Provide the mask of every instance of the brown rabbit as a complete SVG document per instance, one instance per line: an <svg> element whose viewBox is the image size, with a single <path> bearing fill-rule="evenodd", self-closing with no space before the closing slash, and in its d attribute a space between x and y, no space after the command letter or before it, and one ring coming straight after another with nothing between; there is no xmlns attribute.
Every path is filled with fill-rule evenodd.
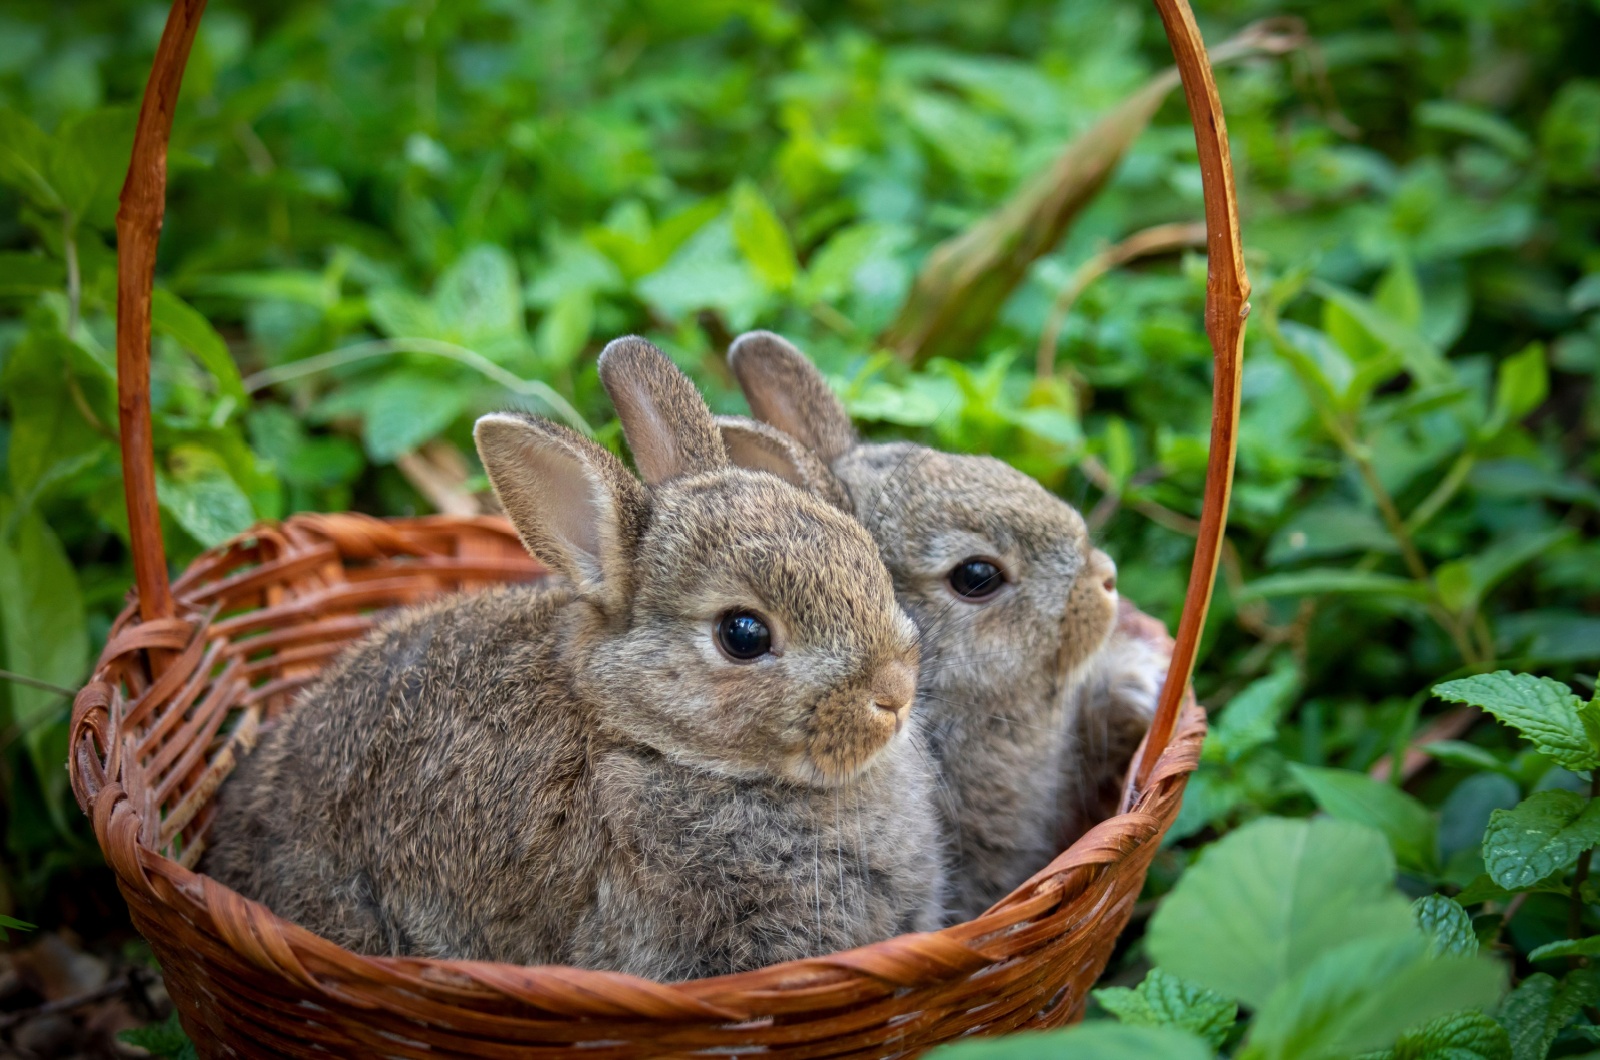
<svg viewBox="0 0 1600 1060"><path fill-rule="evenodd" d="M558 425L516 414L485 415L475 428L478 448L498 496L530 551L562 578L555 584L456 597L398 615L340 659L265 739L224 789L207 868L217 879L326 937L360 952L578 965L670 980L727 973L833 951L938 924L942 879L932 779L912 735L916 630L898 606L872 540L853 519L770 474L731 466L708 409L687 380L649 343L630 337L608 345L599 364L644 484L602 447Z"/></svg>
<svg viewBox="0 0 1600 1060"><path fill-rule="evenodd" d="M994 458L948 454L912 443L860 444L843 405L814 365L790 343L766 331L740 336L729 352L729 363L761 426L729 416L720 421L734 459L749 463L751 451L779 452L785 434L812 451L838 484L817 490L818 466L797 465L790 481L814 491L853 512L878 543L899 599L923 635L919 693L946 789L940 799L951 856L951 914L964 919L979 914L1040 868L1115 799L1118 781L1149 723L1166 665L1130 616L1113 638L1118 612L1115 563L1091 544L1081 514L1028 477Z"/></svg>

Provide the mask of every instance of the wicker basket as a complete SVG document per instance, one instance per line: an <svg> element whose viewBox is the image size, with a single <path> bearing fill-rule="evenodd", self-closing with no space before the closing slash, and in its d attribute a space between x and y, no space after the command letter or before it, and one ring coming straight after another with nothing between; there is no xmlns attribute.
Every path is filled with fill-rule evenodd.
<svg viewBox="0 0 1600 1060"><path fill-rule="evenodd" d="M119 218L118 359L123 460L137 591L115 623L91 681L75 700L69 751L72 784L139 928L155 949L182 1021L203 1056L599 1057L761 1052L795 1057L907 1055L965 1035L1061 1025L1077 1019L1126 922L1197 757L1205 722L1186 689L1216 567L1232 473L1246 281L1242 264L1225 133L1209 65L1185 0L1157 0L1194 117L1205 187L1210 263L1206 322L1216 356L1212 446L1201 529L1171 670L1155 721L1129 775L1121 814L1102 823L977 920L934 933L903 936L851 951L713 979L664 985L606 971L356 956L192 871L204 845L216 790L269 718L381 609L454 590L537 577L542 571L499 519L442 517L387 521L351 514L297 516L206 553L169 585L155 495L149 400L150 296L164 203L166 146L183 68L204 0L175 0L147 86Z"/></svg>

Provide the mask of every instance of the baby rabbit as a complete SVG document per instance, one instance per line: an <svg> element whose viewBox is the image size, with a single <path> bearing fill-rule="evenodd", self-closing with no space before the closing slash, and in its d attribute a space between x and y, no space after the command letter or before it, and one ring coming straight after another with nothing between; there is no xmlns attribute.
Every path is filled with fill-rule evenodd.
<svg viewBox="0 0 1600 1060"><path fill-rule="evenodd" d="M600 358L600 377L616 405L643 484L604 448L556 424L508 412L480 418L474 436L495 491L530 552L562 577L552 584L459 596L399 614L341 658L277 725L224 789L207 870L219 881L357 952L576 965L673 980L735 972L938 926L942 880L933 781L910 731L918 657L915 628L899 606L870 536L845 514L768 473L731 466L708 409L688 380L645 340L625 337L610 344Z"/></svg>
<svg viewBox="0 0 1600 1060"><path fill-rule="evenodd" d="M728 361L759 423L728 416L719 421L735 462L778 468L782 435L790 435L820 458L810 464L788 464L791 480L852 512L878 543L900 602L920 628L922 652L918 694L925 705L929 741L947 787L940 802L951 852L951 913L966 920L998 901L1060 851L1063 835L1076 836L1116 784L1149 722L1165 668L1160 655L1125 635L1107 644L1118 615L1115 564L1090 543L1082 516L1033 480L994 458L948 454L910 443L859 444L844 407L815 366L796 348L771 332L752 332L736 340Z"/></svg>

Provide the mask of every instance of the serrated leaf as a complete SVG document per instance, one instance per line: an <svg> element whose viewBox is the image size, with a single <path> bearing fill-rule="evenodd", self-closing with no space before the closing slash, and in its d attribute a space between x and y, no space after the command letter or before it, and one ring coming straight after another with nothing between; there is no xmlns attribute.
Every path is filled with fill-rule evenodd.
<svg viewBox="0 0 1600 1060"><path fill-rule="evenodd" d="M157 494L161 507L192 537L204 547L214 547L249 529L257 517L249 498L232 475L223 459L213 450L193 445L175 446L167 455L166 468L157 470Z"/></svg>
<svg viewBox="0 0 1600 1060"><path fill-rule="evenodd" d="M1544 1060L1559 1033L1583 1007L1600 999L1600 979L1592 971L1580 970L1571 973L1561 982L1544 973L1537 973L1526 978L1501 1004L1498 1017L1508 1032L1513 1060Z"/></svg>
<svg viewBox="0 0 1600 1060"><path fill-rule="evenodd" d="M1260 1007L1282 983L1309 967L1324 951L1354 938L1415 934L1407 903L1393 889L1394 862L1387 842L1376 830L1333 819L1299 820L1262 818L1243 826L1207 848L1199 861L1188 869L1152 919L1146 945L1157 964L1172 973L1251 1006Z"/></svg>
<svg viewBox="0 0 1600 1060"><path fill-rule="evenodd" d="M1440 1016L1400 1035L1392 1048L1362 1057L1358 1060L1511 1060L1511 1043L1505 1028L1491 1017L1479 1011L1465 1011Z"/></svg>
<svg viewBox="0 0 1600 1060"><path fill-rule="evenodd" d="M1472 956L1478 952L1479 945L1470 916L1460 903L1446 896L1437 894L1421 897L1412 904L1412 913L1419 927L1430 940L1430 953L1435 956L1447 955Z"/></svg>
<svg viewBox="0 0 1600 1060"><path fill-rule="evenodd" d="M750 182L741 182L735 188L731 198L730 208L732 229L735 242L746 261L769 289L777 291L787 290L793 285L799 270L792 242L780 219L760 191Z"/></svg>
<svg viewBox="0 0 1600 1060"><path fill-rule="evenodd" d="M1472 704L1489 712L1502 722L1515 728L1541 752L1570 770L1588 770L1600 764L1600 755L1580 713L1583 703L1566 685L1549 678L1498 671L1442 683L1432 688L1435 695L1448 701Z"/></svg>
<svg viewBox="0 0 1600 1060"><path fill-rule="evenodd" d="M459 388L440 385L438 379L417 373L397 373L389 376L363 395L363 441L369 457L375 463L389 463L440 433L457 418L465 407L466 398Z"/></svg>
<svg viewBox="0 0 1600 1060"><path fill-rule="evenodd" d="M240 374L223 338L201 314L168 290L158 287L153 291L151 305L151 324L156 331L167 334L202 364L217 382L219 394L229 397L242 406L247 400Z"/></svg>
<svg viewBox="0 0 1600 1060"><path fill-rule="evenodd" d="M468 250L439 279L432 302L441 337L474 348L492 346L495 341L521 336L524 331L522 291L515 264L506 249L492 245L478 245Z"/></svg>
<svg viewBox="0 0 1600 1060"><path fill-rule="evenodd" d="M1289 767L1292 774L1308 791L1323 811L1337 818L1377 829L1385 835L1401 866L1424 871L1432 870L1436 862L1436 823L1432 813L1414 797L1394 786L1354 771L1314 767L1292 762Z"/></svg>
<svg viewBox="0 0 1600 1060"><path fill-rule="evenodd" d="M1562 790L1550 790L1536 793L1511 810L1497 810L1492 813L1483 841L1484 864L1489 874L1500 886L1513 889L1526 887L1572 865L1581 853L1600 842L1600 800L1591 801L1573 792Z"/></svg>
<svg viewBox="0 0 1600 1060"><path fill-rule="evenodd" d="M1195 1033L1217 1050L1222 1047L1237 1019L1237 1004L1211 991L1157 968L1149 973L1137 988L1108 987L1093 992L1093 997L1122 1023L1132 1026L1171 1026Z"/></svg>
<svg viewBox="0 0 1600 1060"><path fill-rule="evenodd" d="M939 1047L925 1054L929 1060L1040 1060L1044 1058L1069 1057L1073 1060L1212 1060L1213 1053L1201 1039L1190 1033L1169 1027L1136 1027L1101 1020L1057 1031L1020 1033L1001 1037L971 1039Z"/></svg>

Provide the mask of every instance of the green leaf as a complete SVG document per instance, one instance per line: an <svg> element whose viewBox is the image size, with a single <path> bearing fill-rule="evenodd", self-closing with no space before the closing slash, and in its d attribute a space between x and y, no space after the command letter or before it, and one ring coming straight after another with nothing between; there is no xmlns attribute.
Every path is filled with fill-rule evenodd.
<svg viewBox="0 0 1600 1060"><path fill-rule="evenodd" d="M1093 991L1093 998L1125 1025L1144 1027L1169 1026L1192 1032L1205 1040L1215 1049L1222 1048L1237 1019L1238 1004L1156 967L1149 973L1137 988L1108 987Z"/></svg>
<svg viewBox="0 0 1600 1060"><path fill-rule="evenodd" d="M1392 1048L1360 1058L1360 1060L1511 1060L1511 1044L1506 1029L1490 1016L1478 1011L1466 1011L1443 1015L1405 1032L1397 1038Z"/></svg>
<svg viewBox="0 0 1600 1060"><path fill-rule="evenodd" d="M65 269L61 263L38 254L19 251L2 251L0 255L0 296L16 296L31 295L50 290L59 290L65 286Z"/></svg>
<svg viewBox="0 0 1600 1060"><path fill-rule="evenodd" d="M1276 566L1309 558L1369 551L1396 553L1399 549L1392 536L1375 513L1347 504L1332 505L1322 504L1296 512L1273 537L1267 556L1267 564Z"/></svg>
<svg viewBox="0 0 1600 1060"><path fill-rule="evenodd" d="M1537 973L1526 978L1502 1003L1498 1015L1509 1034L1513 1060L1544 1060L1559 1033L1584 1007L1600 999L1600 978L1586 969L1571 973L1561 982L1544 973Z"/></svg>
<svg viewBox="0 0 1600 1060"><path fill-rule="evenodd" d="M240 374L223 338L201 314L168 290L157 288L153 292L151 306L151 323L155 330L169 335L206 368L217 382L220 394L231 398L241 407L247 400Z"/></svg>
<svg viewBox="0 0 1600 1060"><path fill-rule="evenodd" d="M1493 1003L1503 988L1505 972L1486 958L1428 957L1425 942L1412 929L1393 936L1371 935L1329 948L1302 972L1282 984L1259 1012L1247 1040L1247 1056L1271 1060L1331 1060L1387 1045L1417 1023L1464 1009Z"/></svg>
<svg viewBox="0 0 1600 1060"><path fill-rule="evenodd" d="M1574 940L1568 940L1549 943L1536 948L1527 955L1531 961L1539 961L1569 957L1593 957L1600 956L1600 935Z"/></svg>
<svg viewBox="0 0 1600 1060"><path fill-rule="evenodd" d="M62 204L60 197L50 183L48 175L51 141L31 119L8 107L0 106L0 182L15 188L45 210L59 210Z"/></svg>
<svg viewBox="0 0 1600 1060"><path fill-rule="evenodd" d="M1407 328L1418 329L1423 322L1423 300L1421 288L1415 271L1407 257L1402 254L1397 256L1374 290L1373 299L1375 305L1393 319Z"/></svg>
<svg viewBox="0 0 1600 1060"><path fill-rule="evenodd" d="M87 616L77 573L51 527L36 513L17 514L9 501L0 495L0 639L5 669L62 687L77 688L89 667ZM9 703L11 720L20 730L56 824L64 826L66 775L63 760L50 751L51 726L45 723L54 714L66 719L71 703L57 693L8 682L0 682ZM15 522L9 538L3 529Z"/></svg>
<svg viewBox="0 0 1600 1060"><path fill-rule="evenodd" d="M1301 675L1293 665L1281 667L1269 675L1253 681L1229 701L1207 733L1202 756L1207 761L1237 762L1257 748L1276 739L1278 722L1292 702L1301 685Z"/></svg>
<svg viewBox="0 0 1600 1060"><path fill-rule="evenodd" d="M1355 938L1416 934L1406 902L1393 890L1394 865L1388 844L1378 832L1340 820L1318 819L1310 821L1261 818L1213 843L1183 876L1152 919L1146 944L1156 963L1170 972L1251 1006L1260 1007L1282 983L1307 969L1324 951Z"/></svg>
<svg viewBox="0 0 1600 1060"><path fill-rule="evenodd" d="M1581 711L1584 704L1566 685L1552 679L1502 671L1445 682L1434 686L1433 693L1446 701L1472 704L1489 712L1502 722L1516 729L1542 753L1570 770L1588 770L1600 764L1600 752Z"/></svg>
<svg viewBox="0 0 1600 1060"><path fill-rule="evenodd" d="M1493 753L1480 746L1462 741L1450 740L1441 740L1422 745L1419 749L1444 764L1467 769L1503 772L1507 767Z"/></svg>
<svg viewBox="0 0 1600 1060"><path fill-rule="evenodd" d="M1591 801L1573 792L1558 789L1535 793L1511 810L1494 810L1482 843L1485 867L1497 884L1512 889L1526 887L1574 864L1581 853L1600 842L1600 801Z"/></svg>
<svg viewBox="0 0 1600 1060"><path fill-rule="evenodd" d="M536 345L545 364L552 370L563 370L569 367L588 342L594 326L594 296L588 289L574 288L558 296L540 321L536 335Z"/></svg>
<svg viewBox="0 0 1600 1060"><path fill-rule="evenodd" d="M161 507L192 537L204 547L214 547L249 529L257 517L250 500L230 472L225 461L213 450L194 445L178 445L167 454L167 467L157 471L157 494Z"/></svg>
<svg viewBox="0 0 1600 1060"><path fill-rule="evenodd" d="M11 350L2 381L9 406L11 425L7 463L12 491L18 503L27 508L55 483L81 469L110 447L110 441L95 431L78 408L68 383L72 352L69 341L60 335L33 333Z"/></svg>
<svg viewBox="0 0 1600 1060"><path fill-rule="evenodd" d="M1523 132L1506 120L1480 107L1454 100L1435 100L1421 104L1416 111L1416 120L1424 127L1453 132L1474 138L1497 149L1513 160L1524 161L1532 155L1532 144Z"/></svg>
<svg viewBox="0 0 1600 1060"><path fill-rule="evenodd" d="M165 1060L196 1060L197 1053L194 1045L184 1032L175 1011L162 1023L123 1031L118 1036L119 1041L145 1049L153 1056Z"/></svg>
<svg viewBox="0 0 1600 1060"><path fill-rule="evenodd" d="M1374 572L1342 568L1314 568L1255 579L1242 587L1238 594L1240 600L1289 596L1303 596L1333 594L1376 595L1418 600L1426 599L1430 592L1426 585L1406 578Z"/></svg>
<svg viewBox="0 0 1600 1060"><path fill-rule="evenodd" d="M783 291L791 288L800 271L791 240L780 219L756 186L748 181L742 181L735 187L731 199L731 218L734 240L745 259L769 289Z"/></svg>
<svg viewBox="0 0 1600 1060"><path fill-rule="evenodd" d="M96 109L68 120L56 131L48 161L49 181L59 196L62 206L77 219L87 219L99 225L107 225L113 218L116 193L122 185L128 168L136 122L136 111L130 107L117 106Z"/></svg>
<svg viewBox="0 0 1600 1060"><path fill-rule="evenodd" d="M1488 422L1479 432L1483 438L1492 438L1505 428L1520 422L1523 418L1543 404L1548 394L1548 375L1546 354L1543 343L1533 342L1516 354L1503 360L1497 368L1493 411Z"/></svg>
<svg viewBox="0 0 1600 1060"><path fill-rule="evenodd" d="M441 339L445 336L433 304L409 291L397 288L386 288L374 292L367 298L367 308L372 319L382 333L391 338L423 337Z"/></svg>
<svg viewBox="0 0 1600 1060"><path fill-rule="evenodd" d="M389 463L439 434L461 414L466 405L466 396L459 387L441 386L438 379L418 373L395 373L388 376L364 396L363 441L369 457L375 463Z"/></svg>
<svg viewBox="0 0 1600 1060"><path fill-rule="evenodd" d="M35 925L0 913L0 941L9 941L8 930L17 930L28 931L36 929Z"/></svg>
<svg viewBox="0 0 1600 1060"><path fill-rule="evenodd" d="M1334 817L1375 828L1384 834L1401 866L1422 871L1430 871L1436 867L1436 822L1431 812L1415 798L1394 786L1354 771L1306 766L1292 762L1289 767L1292 774L1312 796L1322 810Z"/></svg>
<svg viewBox="0 0 1600 1060"><path fill-rule="evenodd" d="M1446 896L1436 894L1421 897L1412 904L1412 912L1420 929L1430 938L1430 955L1473 956L1479 951L1479 944L1470 916L1460 903Z"/></svg>
<svg viewBox="0 0 1600 1060"><path fill-rule="evenodd" d="M1060 1031L1020 1033L998 1038L977 1038L939 1047L925 1054L931 1060L1055 1060L1066 1057L1076 1060L1211 1060L1213 1053L1202 1040L1190 1033L1170 1027L1140 1027L1102 1021L1084 1024Z"/></svg>
<svg viewBox="0 0 1600 1060"><path fill-rule="evenodd" d="M1342 288L1317 280L1311 280L1307 287L1334 303L1356 320L1371 337L1399 356L1405 367L1420 385L1436 385L1451 382L1452 371L1438 349L1411 328L1407 327L1362 297Z"/></svg>
<svg viewBox="0 0 1600 1060"><path fill-rule="evenodd" d="M494 346L495 340L514 339L524 333L524 310L521 287L515 264L506 250L498 246L483 244L470 248L440 278L433 297L433 308L441 338L474 348Z"/></svg>

